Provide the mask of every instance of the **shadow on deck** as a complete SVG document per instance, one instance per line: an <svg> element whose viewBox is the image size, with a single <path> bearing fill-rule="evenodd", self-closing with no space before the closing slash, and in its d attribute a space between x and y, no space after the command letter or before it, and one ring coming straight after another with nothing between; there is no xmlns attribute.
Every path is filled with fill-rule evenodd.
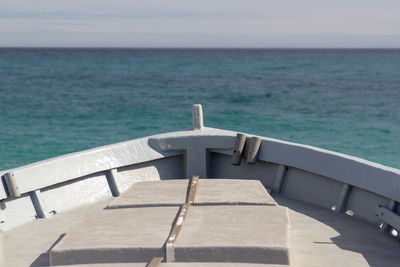
<svg viewBox="0 0 400 267"><path fill-rule="evenodd" d="M400 242L388 234L379 232L377 228L368 223L344 214L335 214L329 210L323 209L314 205L285 198L274 196L275 200L281 205L290 208L291 228L291 243L293 248L292 253L296 266L341 266L345 265L350 266L373 266L377 267L388 266L399 266L400 260Z"/></svg>

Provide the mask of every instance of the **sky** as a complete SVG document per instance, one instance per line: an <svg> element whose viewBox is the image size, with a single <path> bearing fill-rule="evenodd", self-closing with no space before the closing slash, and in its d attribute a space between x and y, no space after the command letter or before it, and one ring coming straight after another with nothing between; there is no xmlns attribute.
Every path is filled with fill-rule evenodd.
<svg viewBox="0 0 400 267"><path fill-rule="evenodd" d="M333 1L311 0L284 0L280 1L260 0L203 0L199 1L183 0L147 0L143 1L127 0L35 0L0 0L0 47L176 47L212 47L243 48L247 47L268 48L338 48L342 47L355 48L400 48L400 0L337 0Z"/></svg>

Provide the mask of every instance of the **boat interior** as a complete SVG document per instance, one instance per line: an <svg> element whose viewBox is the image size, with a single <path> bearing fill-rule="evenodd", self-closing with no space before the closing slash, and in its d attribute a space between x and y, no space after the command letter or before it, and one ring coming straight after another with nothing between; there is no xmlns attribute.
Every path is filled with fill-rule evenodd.
<svg viewBox="0 0 400 267"><path fill-rule="evenodd" d="M314 147L249 134L204 127L201 105L193 105L192 129L151 136L91 149L62 156L1 172L2 182L0 189L0 266L239 266L380 266L398 266L400 262L400 244L399 240L400 220L400 170L347 155Z"/></svg>

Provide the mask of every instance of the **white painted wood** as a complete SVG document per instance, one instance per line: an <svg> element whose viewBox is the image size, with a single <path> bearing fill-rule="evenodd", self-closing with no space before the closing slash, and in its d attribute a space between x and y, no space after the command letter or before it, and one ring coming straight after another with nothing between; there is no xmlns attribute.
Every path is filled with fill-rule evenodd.
<svg viewBox="0 0 400 267"><path fill-rule="evenodd" d="M378 207L377 210L377 214L380 219L384 222L391 226L397 230L400 230L400 215L395 213L384 207Z"/></svg>
<svg viewBox="0 0 400 267"><path fill-rule="evenodd" d="M279 165L272 190L272 191L276 193L280 193L281 187L285 173L286 173L286 166L282 165Z"/></svg>
<svg viewBox="0 0 400 267"><path fill-rule="evenodd" d="M246 135L239 133L236 136L234 150L232 156L232 164L235 165L240 165L244 147L245 146L246 136Z"/></svg>
<svg viewBox="0 0 400 267"><path fill-rule="evenodd" d="M184 136L176 136L161 138L153 138L149 140L150 145L159 151L184 151L186 158L186 177L198 176L203 177L207 177L207 153L208 149L233 149L235 140L233 136L218 135L205 131L204 134L198 134L195 132L190 132Z"/></svg>
<svg viewBox="0 0 400 267"><path fill-rule="evenodd" d="M48 217L47 214L47 212L43 202L41 198L41 194L40 190L36 190L30 193L30 195L31 199L37 215L37 218L44 218Z"/></svg>
<svg viewBox="0 0 400 267"><path fill-rule="evenodd" d="M0 179L5 183L1 182L0 185L0 200L6 199L8 196L7 197L7 192L6 185L4 179L4 175L9 171L6 170L4 171L0 171Z"/></svg>
<svg viewBox="0 0 400 267"><path fill-rule="evenodd" d="M34 208L30 196L23 196L18 198L8 201L2 203L4 209L2 210L4 222L0 224L0 231L7 231L15 227L36 219L36 212Z"/></svg>
<svg viewBox="0 0 400 267"><path fill-rule="evenodd" d="M28 165L19 168L13 169L15 180L21 194L29 192L88 175L98 172L120 167L162 158L166 156L177 155L179 152L167 152L161 153L148 146L148 138L143 138L115 144L75 153L69 154Z"/></svg>
<svg viewBox="0 0 400 267"><path fill-rule="evenodd" d="M340 213L344 208L346 204L347 199L350 192L351 188L348 184L343 184L341 191L338 197L338 199L336 203L335 213Z"/></svg>
<svg viewBox="0 0 400 267"><path fill-rule="evenodd" d="M395 207L396 203L396 202L397 201L391 200L387 208L389 211L393 211ZM387 230L388 228L388 224L386 222L382 222L382 225L380 229L379 230L383 232Z"/></svg>
<svg viewBox="0 0 400 267"><path fill-rule="evenodd" d="M199 130L203 129L204 126L203 121L203 115L202 106L199 104L194 104L192 110L192 118L193 130Z"/></svg>
<svg viewBox="0 0 400 267"><path fill-rule="evenodd" d="M112 194L112 196L117 197L120 195L120 191L117 184L117 179L118 173L117 169L111 169L106 172L106 176L109 187Z"/></svg>
<svg viewBox="0 0 400 267"><path fill-rule="evenodd" d="M337 181L357 187L400 202L400 170L369 161L359 158L323 149L305 145L293 143L265 137L262 137L262 143L258 155L258 160L289 166L309 172L321 175ZM232 151L219 151L220 154L231 155ZM231 132L230 137L235 136L236 133Z"/></svg>
<svg viewBox="0 0 400 267"><path fill-rule="evenodd" d="M257 159L258 152L261 144L261 139L258 137L253 136L251 139L247 156L247 163L254 164L256 163Z"/></svg>
<svg viewBox="0 0 400 267"><path fill-rule="evenodd" d="M13 172L9 172L3 175L8 192L12 198L16 198L21 196L15 177L14 173Z"/></svg>
<svg viewBox="0 0 400 267"><path fill-rule="evenodd" d="M138 139L67 155L21 167L13 170L21 194L97 172L157 159L186 152L187 156L186 174L189 176L194 175L206 176L207 168L206 153L208 149L222 149L220 153L231 155L234 144L235 132L221 130L209 128L205 128L201 131L182 131ZM259 160L270 162L293 167L309 172L321 175L383 196L400 202L400 170L358 158L318 148L263 137L261 146L258 155ZM5 195L0 188L0 195L4 199Z"/></svg>

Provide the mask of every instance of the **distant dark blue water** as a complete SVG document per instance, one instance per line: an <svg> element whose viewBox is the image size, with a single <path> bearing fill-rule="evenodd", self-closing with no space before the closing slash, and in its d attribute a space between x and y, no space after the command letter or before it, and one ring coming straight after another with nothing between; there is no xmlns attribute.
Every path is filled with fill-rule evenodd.
<svg viewBox="0 0 400 267"><path fill-rule="evenodd" d="M0 170L19 166L63 154L153 134L191 127L191 106L194 102L203 104L206 126L246 132L320 147L360 157L400 169L400 50L260 50L126 49L0 49Z"/></svg>

